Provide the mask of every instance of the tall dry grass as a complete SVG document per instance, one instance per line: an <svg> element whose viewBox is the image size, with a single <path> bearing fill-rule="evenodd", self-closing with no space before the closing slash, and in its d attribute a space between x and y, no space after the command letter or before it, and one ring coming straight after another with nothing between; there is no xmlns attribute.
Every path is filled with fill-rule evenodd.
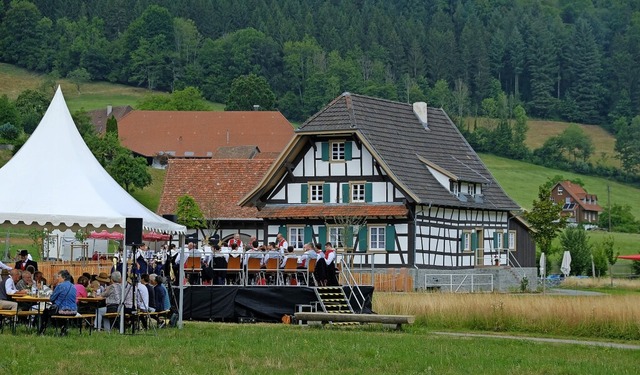
<svg viewBox="0 0 640 375"><path fill-rule="evenodd" d="M528 333L630 340L640 340L640 296L631 295L599 296L557 296L537 294L533 295L483 294L415 293L375 293L373 307L375 312L382 314L407 314L416 316L416 323L435 329L459 329L504 332L523 332Z"/></svg>
<svg viewBox="0 0 640 375"><path fill-rule="evenodd" d="M614 289L625 290L640 291L640 279L630 279L614 278L613 281L608 277L596 278L588 277L590 278L583 278L569 277L562 281L561 286L568 288L591 289Z"/></svg>

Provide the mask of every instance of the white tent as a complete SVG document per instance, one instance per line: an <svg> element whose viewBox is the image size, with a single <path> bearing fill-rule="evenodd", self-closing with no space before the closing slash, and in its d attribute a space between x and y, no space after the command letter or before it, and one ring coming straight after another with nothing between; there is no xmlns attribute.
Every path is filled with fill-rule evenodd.
<svg viewBox="0 0 640 375"><path fill-rule="evenodd" d="M91 226L95 228L125 228L126 218L142 218L144 229L175 234L186 232L185 227L160 217L142 205L123 189L102 167L85 144L74 123L65 102L61 89L59 87L50 105L37 128L20 150L0 171L0 224L5 223L74 228Z"/></svg>

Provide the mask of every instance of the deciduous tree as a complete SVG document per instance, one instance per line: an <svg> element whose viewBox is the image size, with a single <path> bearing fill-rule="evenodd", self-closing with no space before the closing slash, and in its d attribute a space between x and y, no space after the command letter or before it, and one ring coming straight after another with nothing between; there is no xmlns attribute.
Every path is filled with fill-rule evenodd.
<svg viewBox="0 0 640 375"><path fill-rule="evenodd" d="M556 204L550 197L551 191L540 185L537 200L533 200L532 209L526 212L524 216L534 230L531 233L539 247L540 251L550 255L552 241L561 231L566 225L566 219L561 216L562 207Z"/></svg>

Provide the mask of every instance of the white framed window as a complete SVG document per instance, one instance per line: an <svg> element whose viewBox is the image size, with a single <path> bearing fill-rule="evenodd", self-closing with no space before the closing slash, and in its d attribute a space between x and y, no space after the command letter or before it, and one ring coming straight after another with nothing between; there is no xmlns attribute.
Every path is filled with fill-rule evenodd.
<svg viewBox="0 0 640 375"><path fill-rule="evenodd" d="M369 250L386 250L385 226L369 226Z"/></svg>
<svg viewBox="0 0 640 375"><path fill-rule="evenodd" d="M345 159L345 142L343 141L333 141L335 142L331 142L331 160L334 161L344 161Z"/></svg>
<svg viewBox="0 0 640 375"><path fill-rule="evenodd" d="M365 184L363 183L352 183L350 187L351 193L351 202L365 202Z"/></svg>
<svg viewBox="0 0 640 375"><path fill-rule="evenodd" d="M508 232L508 249L512 251L515 251L516 249L516 232L512 230Z"/></svg>
<svg viewBox="0 0 640 375"><path fill-rule="evenodd" d="M467 190L469 194L473 196L474 195L476 194L476 185L471 183L470 182L467 186Z"/></svg>
<svg viewBox="0 0 640 375"><path fill-rule="evenodd" d="M344 227L334 226L330 226L328 232L328 241L332 243L332 245L336 248L344 248Z"/></svg>
<svg viewBox="0 0 640 375"><path fill-rule="evenodd" d="M563 189L560 185L557 189L557 195L562 195L563 193Z"/></svg>
<svg viewBox="0 0 640 375"><path fill-rule="evenodd" d="M452 193L457 196L459 192L459 188L458 183L457 181L450 181L450 189L451 193Z"/></svg>
<svg viewBox="0 0 640 375"><path fill-rule="evenodd" d="M294 247L294 249L302 249L304 246L304 227L289 227L288 230L289 235L288 238L288 243L289 245Z"/></svg>
<svg viewBox="0 0 640 375"><path fill-rule="evenodd" d="M323 184L321 183L319 184L309 184L309 202L312 203L322 203L323 201Z"/></svg>
<svg viewBox="0 0 640 375"><path fill-rule="evenodd" d="M471 237L471 232L463 232L462 237L462 242L463 248L462 250L466 252L470 252L471 250L471 241L472 235Z"/></svg>

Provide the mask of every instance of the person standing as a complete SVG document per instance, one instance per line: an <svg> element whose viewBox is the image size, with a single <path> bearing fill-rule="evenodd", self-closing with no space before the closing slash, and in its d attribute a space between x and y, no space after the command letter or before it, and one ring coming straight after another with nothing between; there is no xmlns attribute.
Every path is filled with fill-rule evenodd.
<svg viewBox="0 0 640 375"><path fill-rule="evenodd" d="M30 256L27 249L22 249L19 254L20 258L15 264L15 268L24 271L26 270L27 266L31 265L34 267L35 271L38 271L38 263L29 258L31 257Z"/></svg>
<svg viewBox="0 0 640 375"><path fill-rule="evenodd" d="M287 241L281 233L279 233L278 232L276 244L277 242L277 248L281 255L282 256L284 256L287 251L288 246L289 246Z"/></svg>

